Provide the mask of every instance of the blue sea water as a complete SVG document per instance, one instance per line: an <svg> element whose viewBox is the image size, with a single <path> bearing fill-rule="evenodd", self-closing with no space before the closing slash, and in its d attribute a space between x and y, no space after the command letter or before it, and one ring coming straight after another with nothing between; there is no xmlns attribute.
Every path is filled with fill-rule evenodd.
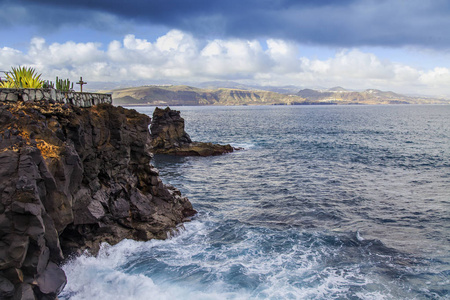
<svg viewBox="0 0 450 300"><path fill-rule="evenodd" d="M193 140L232 144L245 149L217 157L195 157L183 158L156 156L153 163L159 170L163 180L179 188L191 201L199 213L193 220L172 233L169 240L141 242L126 240L114 246L104 245L97 258L85 255L72 260L64 266L69 281L60 299L344 299L450 299L450 106L301 106L177 107L186 121L186 130ZM154 107L138 107L138 111L151 115Z"/></svg>

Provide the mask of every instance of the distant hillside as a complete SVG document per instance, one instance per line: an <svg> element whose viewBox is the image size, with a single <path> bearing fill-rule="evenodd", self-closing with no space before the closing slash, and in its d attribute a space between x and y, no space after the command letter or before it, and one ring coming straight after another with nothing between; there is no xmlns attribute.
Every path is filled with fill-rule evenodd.
<svg viewBox="0 0 450 300"><path fill-rule="evenodd" d="M288 94L265 90L253 90L248 87L234 88L200 88L183 85L153 85L146 86L116 89L102 92L111 93L114 105L138 105L173 106L218 105L275 105L304 104L450 104L450 101L446 100L421 97L415 97L398 94L393 92L370 89L360 92L348 90L341 87L336 87L326 90L303 89L296 93Z"/></svg>
<svg viewBox="0 0 450 300"><path fill-rule="evenodd" d="M329 92L347 92L349 91L345 89L342 87L339 86L335 87L328 89Z"/></svg>
<svg viewBox="0 0 450 300"><path fill-rule="evenodd" d="M297 95L309 101L328 102L339 104L450 104L448 100L420 97L415 97L407 96L388 91L382 91L374 89L369 89L361 92L351 91L345 89L341 87L337 87L324 91L320 91L308 89L304 89L298 92Z"/></svg>
<svg viewBox="0 0 450 300"><path fill-rule="evenodd" d="M286 86L274 86L248 85L230 81L209 81L211 82L206 82L195 84L195 86L204 89L214 89L212 90L223 88L233 89L259 91L269 91L284 94L293 94L297 93L300 88L297 86L290 85Z"/></svg>
<svg viewBox="0 0 450 300"><path fill-rule="evenodd" d="M203 89L187 86L146 86L112 90L103 92L111 93L114 105L166 105L170 106L185 105L257 105L288 104L301 103L305 101L302 97L295 95L289 95L277 93L269 91L259 91L229 88L209 89Z"/></svg>

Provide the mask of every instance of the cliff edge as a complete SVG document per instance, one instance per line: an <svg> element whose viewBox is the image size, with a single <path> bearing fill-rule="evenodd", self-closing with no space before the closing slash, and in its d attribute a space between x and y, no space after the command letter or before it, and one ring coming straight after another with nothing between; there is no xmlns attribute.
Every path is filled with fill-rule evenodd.
<svg viewBox="0 0 450 300"><path fill-rule="evenodd" d="M148 129L150 118L135 111L103 104L88 108L79 108L72 105L43 101L35 102L0 103L0 299L55 299L66 283L65 273L58 266L70 253L79 253L86 249L96 254L101 242L116 243L125 238L148 240L152 238L166 238L167 232L196 213L188 199L172 186L164 185L158 175L158 171L150 165L151 136Z"/></svg>

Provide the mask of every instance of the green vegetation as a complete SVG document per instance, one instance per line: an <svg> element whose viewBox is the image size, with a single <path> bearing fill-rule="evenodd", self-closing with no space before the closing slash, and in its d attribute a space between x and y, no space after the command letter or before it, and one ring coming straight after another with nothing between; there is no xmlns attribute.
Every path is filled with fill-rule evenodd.
<svg viewBox="0 0 450 300"><path fill-rule="evenodd" d="M45 81L44 82L42 88L47 89L51 88L52 89L56 88L54 87L54 83L51 81L47 80Z"/></svg>
<svg viewBox="0 0 450 300"><path fill-rule="evenodd" d="M71 83L69 79L62 80L57 77L56 78L56 89L64 92L68 92L73 90L73 83ZM54 84L53 82L48 80L44 82L42 87L44 88L48 88L55 89L55 82Z"/></svg>
<svg viewBox="0 0 450 300"><path fill-rule="evenodd" d="M41 74L38 74L34 68L28 67L20 67L16 68L12 67L10 72L6 73L6 82L0 82L0 88L41 88L44 82L41 78Z"/></svg>
<svg viewBox="0 0 450 300"><path fill-rule="evenodd" d="M9 81L0 81L0 88L14 88L13 82Z"/></svg>
<svg viewBox="0 0 450 300"><path fill-rule="evenodd" d="M56 89L64 92L68 92L72 90L73 90L73 83L70 83L70 80L68 79L63 80L56 77Z"/></svg>
<svg viewBox="0 0 450 300"><path fill-rule="evenodd" d="M12 67L10 72L6 72L6 81L0 81L0 88L48 88L55 89L55 84L51 81L45 80L40 79L42 75L37 73L35 69L30 67L17 67L19 68ZM56 77L56 89L64 92L68 92L73 90L73 83L68 79L63 80Z"/></svg>

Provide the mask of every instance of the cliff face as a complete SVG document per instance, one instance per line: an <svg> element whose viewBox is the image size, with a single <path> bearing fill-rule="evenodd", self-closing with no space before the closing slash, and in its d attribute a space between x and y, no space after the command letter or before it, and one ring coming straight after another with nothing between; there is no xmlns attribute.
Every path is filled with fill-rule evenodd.
<svg viewBox="0 0 450 300"><path fill-rule="evenodd" d="M104 104L85 109L63 104L17 102L13 104L0 103L0 299L54 299L63 288L66 281L64 273L57 265L69 254L87 249L94 253L98 252L99 243L104 241L113 244L125 238L144 240L155 238L165 238L168 231L195 213L190 202L175 188L162 183L155 168L150 165L151 155L149 151L151 140L148 128L150 118L135 111Z"/></svg>
<svg viewBox="0 0 450 300"><path fill-rule="evenodd" d="M226 153L233 152L235 149L231 146L200 142L193 142L190 137L185 131L185 125L184 120L180 115L180 111L173 110L168 107L164 109L156 108L153 114L153 118L151 126L151 138L152 152L158 154L165 154L181 156L207 156L220 155Z"/></svg>
<svg viewBox="0 0 450 300"><path fill-rule="evenodd" d="M184 146L193 142L190 137L185 130L185 124L184 119L180 116L180 112L175 110L171 110L168 106L166 109L161 109L157 107L154 111L151 129L152 144L152 148L156 150L161 149L170 149Z"/></svg>

